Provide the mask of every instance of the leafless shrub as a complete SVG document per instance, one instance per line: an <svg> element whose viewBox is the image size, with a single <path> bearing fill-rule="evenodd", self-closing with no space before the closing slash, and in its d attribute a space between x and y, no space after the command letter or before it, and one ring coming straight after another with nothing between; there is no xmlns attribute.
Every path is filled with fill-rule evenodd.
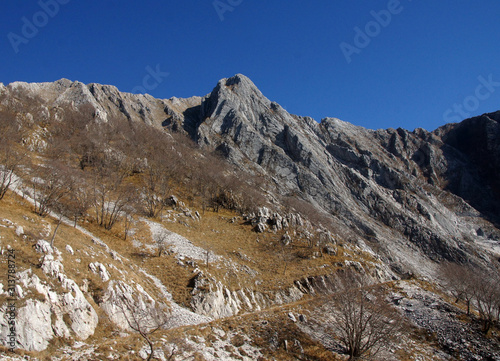
<svg viewBox="0 0 500 361"><path fill-rule="evenodd" d="M487 335L494 324L499 321L500 314L500 279L498 273L491 271L487 272L483 270L475 273L474 278L474 300L473 298L474 305L478 312L480 320L482 324L482 331Z"/></svg>
<svg viewBox="0 0 500 361"><path fill-rule="evenodd" d="M167 250L166 239L167 241L167 234L164 232L157 234L154 239L158 250L158 257L161 257L162 253L165 253Z"/></svg>
<svg viewBox="0 0 500 361"><path fill-rule="evenodd" d="M151 304L145 304L145 301L140 297L136 295L128 295L128 297L125 295L116 300L117 307L131 329L139 333L142 338L146 341L150 349L150 353L147 360L151 360L154 356L154 344L151 339L151 335L168 324L170 320L169 310L151 302Z"/></svg>
<svg viewBox="0 0 500 361"><path fill-rule="evenodd" d="M292 194L288 196L282 198L282 203L284 206L287 213L299 213L303 217L309 221L313 225L317 227L325 228L327 230L333 231L331 224L331 220L330 216L320 211L310 203L300 198L300 196L296 194Z"/></svg>
<svg viewBox="0 0 500 361"><path fill-rule="evenodd" d="M73 180L71 184L72 186L70 191L63 201L65 202L65 207L64 212L67 217L74 220L74 226L76 227L78 220L85 217L92 204L92 200L90 186L85 174L82 172L77 170L73 170L72 175Z"/></svg>
<svg viewBox="0 0 500 361"><path fill-rule="evenodd" d="M24 158L24 154L19 148L19 143L22 138L18 126L15 121L15 117L14 113L2 111L0 114L0 192L0 200L3 199L7 191L13 184L15 172L21 164Z"/></svg>
<svg viewBox="0 0 500 361"><path fill-rule="evenodd" d="M381 351L396 342L402 328L402 320L398 312L387 303L382 289L377 287L362 287L356 288L351 281L344 280L344 284L351 284L345 290L331 297L331 315L330 324L333 335L340 343L351 360L373 357Z"/></svg>
<svg viewBox="0 0 500 361"><path fill-rule="evenodd" d="M136 188L125 181L128 171L125 164L116 159L105 159L92 168L93 185L92 200L92 204L95 214L97 223L101 226L108 230L112 229L125 209L136 198Z"/></svg>
<svg viewBox="0 0 500 361"><path fill-rule="evenodd" d="M22 156L15 150L4 140L0 139L0 200L3 199L8 189L12 186L14 179L14 174L20 163Z"/></svg>
<svg viewBox="0 0 500 361"><path fill-rule="evenodd" d="M161 213L165 206L170 193L170 187L169 183L170 179L168 171L161 163L148 160L145 171L141 175L141 188L144 212L147 217L158 217Z"/></svg>

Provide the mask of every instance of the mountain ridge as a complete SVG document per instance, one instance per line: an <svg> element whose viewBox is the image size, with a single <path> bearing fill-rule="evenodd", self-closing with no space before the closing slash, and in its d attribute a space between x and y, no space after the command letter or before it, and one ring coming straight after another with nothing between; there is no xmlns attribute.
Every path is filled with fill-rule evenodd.
<svg viewBox="0 0 500 361"><path fill-rule="evenodd" d="M16 250L21 284L15 289L19 302L20 348L52 355L59 344L81 339L86 356L109 354L118 359L121 346L130 357L147 358L155 345L166 358L195 357L199 350L207 360L257 359L264 354L272 359L337 359L335 354L344 352L329 330L329 303L348 281L350 288L369 285L385 293L388 306L398 309L403 317L419 329L406 330L400 341L432 359L458 351L465 359L479 354L497 358L497 339L484 337L476 325L488 319L464 313L466 304L452 305L453 283L461 272L475 273L464 278L471 289L497 286L500 252L500 231L496 224L498 203L499 111L433 130L368 129L334 118L314 119L291 114L265 96L248 77L239 74L219 80L213 90L203 97L157 99L149 95L123 93L113 86L59 80L53 83L13 83L0 87L0 119L5 133L0 133L0 170L2 191L10 174L15 180L0 208L0 250ZM126 300L136 314L163 316L170 307L173 318L148 347L131 330L120 300ZM0 324L0 341L5 345L8 328L5 319ZM411 359L404 346L393 344L402 359ZM63 349L78 356L81 344ZM5 302L7 293L0 282L0 301ZM472 306L480 310L482 300L477 297ZM251 339L252 347L242 350L240 346ZM443 276L451 264L453 275Z"/></svg>
<svg viewBox="0 0 500 361"><path fill-rule="evenodd" d="M463 262L467 259L462 249L471 246L467 241L480 226L457 214L456 209L466 209L464 214L482 212L486 219L496 223L495 211L499 203L498 192L489 190L498 183L488 162L478 163L477 156L472 155L470 159L465 148L458 147L455 134L467 133L475 117L458 124L449 124L432 131L417 129L411 132L400 128L371 130L334 118L324 118L319 123L311 118L290 114L278 104L267 99L249 78L240 73L232 77L221 79L210 93L202 97L157 99L149 95L122 93L116 87L92 83L87 85L65 79L50 83L10 83L2 92L25 92L29 95L38 96L55 108L65 103L77 108L85 104L94 108L94 117L104 122L107 118L124 116L130 121L141 121L158 128L187 134L201 146L216 151L237 167L268 178L275 184L276 192L285 197L294 193L330 218L332 223L342 233L384 245L391 260L395 237L403 248L409 244L417 245L424 255L423 260L443 258ZM444 190L452 207L442 207L435 200ZM489 153L498 161L498 148L491 148ZM466 231L459 231L454 224L464 223ZM404 263L404 258L399 254L396 269ZM497 125L487 114L477 119L489 119ZM460 201L453 196L466 199L469 203ZM448 240L450 235L461 242ZM427 195L430 186L432 198ZM490 176L480 178L485 172ZM499 114L491 113L494 119ZM470 149L481 149L475 145Z"/></svg>

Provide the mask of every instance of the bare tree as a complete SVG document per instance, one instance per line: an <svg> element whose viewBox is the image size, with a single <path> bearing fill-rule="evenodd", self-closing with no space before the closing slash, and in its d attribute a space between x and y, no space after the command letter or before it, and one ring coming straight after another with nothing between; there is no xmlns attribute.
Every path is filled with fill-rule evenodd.
<svg viewBox="0 0 500 361"><path fill-rule="evenodd" d="M61 212L58 217L57 224L55 229L51 238L50 244L52 249L54 248L54 243L57 233L62 222L63 215Z"/></svg>
<svg viewBox="0 0 500 361"><path fill-rule="evenodd" d="M442 266L441 273L446 285L448 289L454 296L457 302L463 300L467 306L467 314L471 316L471 308L474 307L478 314L482 325L482 331L487 334L495 322L499 320L500 314L500 278L497 272L493 270L486 271L482 269L469 267L451 263Z"/></svg>
<svg viewBox="0 0 500 361"><path fill-rule="evenodd" d="M381 289L364 287L362 288L349 288L344 291L334 295L331 299L331 327L334 334L349 356L349 360L354 360L369 356L373 357L383 349L395 341L401 328L402 319L396 310L391 307L385 300Z"/></svg>
<svg viewBox="0 0 500 361"><path fill-rule="evenodd" d="M477 292L475 272L472 268L454 263L446 263L441 266L440 271L442 279L443 278L447 288L455 298L455 304L462 300L464 301L467 307L467 315L470 315L471 311L471 304Z"/></svg>
<svg viewBox="0 0 500 361"><path fill-rule="evenodd" d="M127 209L125 211L125 216L123 217L124 233L124 240L127 240L127 238L130 232L132 226L134 222L133 216L133 212L131 210Z"/></svg>
<svg viewBox="0 0 500 361"><path fill-rule="evenodd" d="M52 161L47 164L36 166L33 175L32 183L34 206L34 211L42 217L46 216L51 210L60 211L59 204L62 198L70 192L71 186L71 179L69 169L61 163L56 161Z"/></svg>
<svg viewBox="0 0 500 361"><path fill-rule="evenodd" d="M76 172L76 174L73 174L73 178L72 187L70 192L64 201L66 205L65 209L65 213L68 217L74 221L74 227L76 227L77 223L80 218L84 218L92 204L91 192L88 185L83 172Z"/></svg>
<svg viewBox="0 0 500 361"><path fill-rule="evenodd" d="M22 156L9 145L4 140L0 139L0 200L3 199L7 191L12 185L14 181L14 174L20 163L22 158Z"/></svg>
<svg viewBox="0 0 500 361"><path fill-rule="evenodd" d="M145 213L147 217L156 217L160 215L170 194L169 177L166 169L158 164L151 161L150 160L145 171L142 175L141 180L142 188L142 195Z"/></svg>
<svg viewBox="0 0 500 361"><path fill-rule="evenodd" d="M127 170L121 168L121 164L114 164L111 162L104 162L93 169L93 193L92 202L98 224L108 230L111 230L118 220L124 209L131 203L134 198L135 192L135 188L125 183L125 178L127 174Z"/></svg>
<svg viewBox="0 0 500 361"><path fill-rule="evenodd" d="M476 273L475 292L475 305L479 314L480 319L482 323L482 331L487 335L495 321L499 321L500 303L500 280L498 275L484 272Z"/></svg>
<svg viewBox="0 0 500 361"><path fill-rule="evenodd" d="M19 147L19 143L22 138L21 132L18 125L15 120L15 115L9 112L4 111L0 111L0 193L0 201L4 197L8 189L13 185L14 179L14 174L25 157L24 152Z"/></svg>
<svg viewBox="0 0 500 361"><path fill-rule="evenodd" d="M160 329L165 327L170 320L170 312L166 307L154 303L154 301L146 302L140 296L133 294L134 295L123 296L116 300L119 311L124 317L129 327L133 330L139 333L142 338L146 341L150 349L150 353L147 360L151 360L154 356L154 344L151 339L151 335Z"/></svg>
<svg viewBox="0 0 500 361"><path fill-rule="evenodd" d="M204 252L206 257L206 265L208 269L210 263L211 257L213 254L213 252L210 247L206 247Z"/></svg>

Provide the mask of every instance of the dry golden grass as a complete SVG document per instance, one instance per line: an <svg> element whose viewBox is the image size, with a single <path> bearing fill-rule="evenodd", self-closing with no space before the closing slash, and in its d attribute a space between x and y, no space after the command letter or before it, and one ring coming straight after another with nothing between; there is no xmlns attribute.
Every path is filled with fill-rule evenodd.
<svg viewBox="0 0 500 361"><path fill-rule="evenodd" d="M206 211L202 216L200 221L191 221L188 227L180 223L163 222L164 227L187 238L198 246L212 251L239 266L239 270L221 264L217 266L211 263L207 266L204 262L199 262L200 268L223 282L229 289L234 290L248 287L261 292L274 291L281 288L290 287L294 281L310 276L327 275L335 272L338 268L338 263L348 259L364 263L368 260L375 263L374 259L364 253L347 257L348 252L340 246L337 255L333 256L325 254L321 257L312 257L318 251L317 247L311 248L302 240L297 240L285 249L281 247L280 239L286 231L258 233L254 232L252 226L245 223L236 213L226 210L216 212ZM241 266L245 266L257 272L255 276L241 270ZM237 222L231 223L233 217L237 217Z"/></svg>
<svg viewBox="0 0 500 361"><path fill-rule="evenodd" d="M204 212L200 221L188 220L187 224L163 222L164 227L185 237L198 246L212 251L230 261L206 264L201 261L196 262L201 270L221 281L230 289L235 290L247 287L265 293L290 287L294 281L310 276L331 274L337 270L338 264L346 259L364 261L368 258L363 254L354 254L340 246L337 256L310 257L317 249L308 247L304 241L297 240L284 252L279 242L284 232L258 234L239 217L235 223L230 220L238 214L225 210L218 212ZM154 249L134 247L133 239L145 245L154 245L148 225L136 218L133 227L136 233L124 240L123 225L119 223L111 232L89 222L79 224L120 254L121 260L115 260L106 249L71 225L60 224L54 244L62 254L64 273L82 287L85 281L89 281L89 291L85 297L98 313L99 323L94 335L88 339L86 343L99 345L97 352L102 355L122 351L139 350L143 345L143 340L137 334L122 338L112 334L115 329L97 303L107 285L87 267L92 262L104 263L113 280L123 278L115 268L125 270L128 283L132 281L142 285L146 291L155 297L160 295L154 284L139 271L139 267L158 278L167 288L177 303L188 307L191 299L193 268L179 266L174 254L158 256ZM8 245L15 249L18 272L30 268L43 281L53 285L57 291L63 293L68 291L58 287L58 282L45 276L39 267L41 256L32 246L40 239L50 240L58 221L50 217L41 217L32 212L32 206L19 196L9 193L0 203L0 220L7 219L24 228L24 236L17 236L15 227L8 227L7 221L0 221L5 227L0 227L0 246L4 249ZM268 311L219 321L218 325L226 330L239 330L240 334L248 332L254 339L255 345L267 349L269 337L265 330L257 327L263 317L273 324L272 328L281 330L280 348L265 357L269 359L290 360L290 353L283 349L283 340L294 337L300 341L311 360L335 360L333 355L316 342L311 340L287 319L283 306ZM198 325L155 334L153 339L159 342L161 337L176 337L180 331L195 335L200 333L209 340L209 326L203 332ZM54 339L47 350L39 353L25 353L46 361L59 352L61 347L69 344L68 340ZM7 257L0 257L0 268L7 270ZM6 285L6 272L0 272L0 282ZM256 275L247 274L242 267L256 271ZM75 251L73 255L66 251L67 244ZM233 347L238 348L238 340L235 338ZM29 294L32 299L43 295ZM298 303L288 307L298 307Z"/></svg>

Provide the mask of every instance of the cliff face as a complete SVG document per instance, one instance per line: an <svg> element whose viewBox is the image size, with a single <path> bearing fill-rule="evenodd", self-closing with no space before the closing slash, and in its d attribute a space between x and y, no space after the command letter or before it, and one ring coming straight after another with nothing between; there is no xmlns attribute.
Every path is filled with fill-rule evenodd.
<svg viewBox="0 0 500 361"><path fill-rule="evenodd" d="M498 221L500 185L497 175L500 161L499 140L499 112L469 119L459 124L450 124L431 132L421 129L411 132L403 129L371 130L355 126L335 118L325 118L319 123L310 118L290 114L279 105L267 99L246 76L238 75L220 80L211 93L204 97L161 100L150 96L121 93L114 87L61 80L54 83L33 84L15 83L1 88L3 103L14 103L21 94L39 99L46 105L48 111L55 111L64 103L76 107L86 104L94 108L96 119L104 121L111 117L125 117L131 121L142 121L157 127L186 133L202 146L219 152L230 162L254 175L258 175L266 179L272 197L280 209L279 196L296 196L308 202L324 215L333 229L344 238L356 241L361 240L374 250L396 271L432 274L434 261L443 259L464 262L482 262L478 256L479 244L498 239L498 229L492 225Z"/></svg>
<svg viewBox="0 0 500 361"><path fill-rule="evenodd" d="M448 189L455 194L465 199L473 206L482 212L498 225L500 221L499 217L500 183L498 176L498 171L500 164L500 112L495 112L468 119L458 124L448 125L436 130L436 134L440 135L445 145L446 152L445 157L449 158L451 165L444 176L449 182Z"/></svg>
<svg viewBox="0 0 500 361"><path fill-rule="evenodd" d="M310 118L291 115L278 105L266 99L249 79L240 74L231 78L221 80L212 92L203 99L197 119L184 118L184 127L197 142L221 152L227 159L235 164L263 174L274 181L276 194L297 194L328 215L338 231L354 238L364 238L372 247L383 250L382 254L398 268L403 264L412 271L425 269L424 265L432 265L426 261L444 259L465 262L472 257L478 229L487 228L488 232L478 231L483 236L497 237L496 229L485 220L496 221L495 214L499 203L497 170L499 156L498 143L498 113L483 116L467 120L460 124L449 125L432 132L421 129L410 132L404 129L372 130L361 128L334 118L327 118L318 123Z"/></svg>

